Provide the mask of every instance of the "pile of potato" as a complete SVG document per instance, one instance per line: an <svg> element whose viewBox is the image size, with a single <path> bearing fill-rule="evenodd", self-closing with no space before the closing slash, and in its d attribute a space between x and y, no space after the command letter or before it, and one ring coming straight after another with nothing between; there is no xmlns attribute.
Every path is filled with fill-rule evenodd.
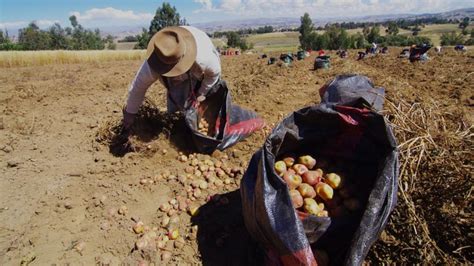
<svg viewBox="0 0 474 266"><path fill-rule="evenodd" d="M199 120L198 125L198 130L201 134L209 136L211 136L213 135L212 128L210 126L208 121L203 117L202 116Z"/></svg>
<svg viewBox="0 0 474 266"><path fill-rule="evenodd" d="M159 206L155 221L148 224L141 220L132 218L135 222L130 229L137 235L135 249L150 254L159 250L161 257L161 263L166 264L171 260L174 253L181 251L182 247L196 240L198 225L189 226L189 216L199 216L199 207L207 202L211 202L219 207L229 204L229 199L225 196L219 194L237 189L244 172L243 164L236 166L226 153L217 153L213 156L195 153L186 155L181 152L176 157L176 169L172 171L166 170L151 177L142 177L138 183L145 189L151 189L155 186L165 182L173 188L169 199ZM130 216L127 206L122 206L115 212L123 216ZM101 204L99 199L96 204Z"/></svg>
<svg viewBox="0 0 474 266"><path fill-rule="evenodd" d="M276 162L274 168L277 174L284 179L289 189L289 192L294 208L303 212L320 217L338 217L343 215L350 211L357 211L360 207L360 203L353 195L353 189L349 186L343 186L344 182L343 178L337 173L325 173L322 168L317 167L316 159L309 155L305 155L297 158L290 157L286 157Z"/></svg>

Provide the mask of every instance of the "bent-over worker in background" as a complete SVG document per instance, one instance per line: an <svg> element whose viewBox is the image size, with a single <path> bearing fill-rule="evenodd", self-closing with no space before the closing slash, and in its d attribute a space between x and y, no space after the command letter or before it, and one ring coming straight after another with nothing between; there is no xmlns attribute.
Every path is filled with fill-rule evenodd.
<svg viewBox="0 0 474 266"><path fill-rule="evenodd" d="M180 26L178 27L166 27L155 34L151 39L148 45L146 59L143 63L131 84L126 105L123 111L123 125L126 130L132 126L139 108L143 102L146 93L148 89L158 78L167 90L167 109L169 113L173 113L177 111L183 110L188 99L192 97L196 99L197 103L204 101L211 88L220 80L221 68L219 55L207 34L197 28L189 26Z"/></svg>

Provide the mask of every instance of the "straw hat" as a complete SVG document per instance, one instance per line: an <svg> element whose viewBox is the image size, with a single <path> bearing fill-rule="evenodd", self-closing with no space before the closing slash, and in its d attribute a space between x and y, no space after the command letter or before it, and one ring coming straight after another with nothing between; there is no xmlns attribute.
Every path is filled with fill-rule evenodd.
<svg viewBox="0 0 474 266"><path fill-rule="evenodd" d="M175 26L171 27L166 27L155 34L150 41L147 48L147 57L148 62L153 69L161 75L168 77L178 76L189 70L195 61L197 52L196 47L196 42L191 32L184 28Z"/></svg>

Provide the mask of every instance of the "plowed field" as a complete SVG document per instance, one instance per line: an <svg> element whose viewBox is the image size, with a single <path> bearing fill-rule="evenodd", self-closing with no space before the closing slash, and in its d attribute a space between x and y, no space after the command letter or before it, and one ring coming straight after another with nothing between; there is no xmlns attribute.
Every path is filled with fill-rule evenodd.
<svg viewBox="0 0 474 266"><path fill-rule="evenodd" d="M252 154L263 144L267 130L259 132L226 151L209 156L192 154L181 117L165 115L165 89L156 83L147 93L148 100L133 131L132 141L136 148L136 152L124 152L118 149L117 130L128 86L140 65L140 61L113 62L9 68L1 68L0 76L0 265L17 265L23 261L35 265L54 264L118 264L159 263L176 264L238 265L262 263L262 253L245 230L240 210L239 182ZM289 67L267 64L255 54L222 58L223 79L227 81L235 103L260 113L270 128L290 112L321 101L317 89L339 74L352 73L367 75L376 85L386 89L387 99L384 112L393 126L400 145L402 170L399 187L399 202L386 229L372 248L366 260L373 263L474 263L474 242L472 213L473 159L472 124L474 120L474 58L472 54L459 54L449 51L441 55L432 55L429 62L412 64L397 57L399 50L394 48L389 55L379 55L360 61L355 61L356 51L351 51L351 58L339 60L333 52L330 70L313 71L314 55ZM186 178L186 169L193 165L193 157L200 162L211 160L213 165L220 164L225 173L192 196L188 191L194 180L205 180L195 172ZM160 205L173 199L193 198L188 204L202 206L198 215L192 218L185 210L171 211L171 225L163 225L163 212L159 210ZM146 236L160 239L139 250L135 246L142 236L131 229L139 221L143 222ZM170 229L178 229L183 240L164 242L162 236ZM420 126L404 126L397 116L404 116ZM222 196L206 202L207 196L215 194ZM180 152L192 158L177 160Z"/></svg>

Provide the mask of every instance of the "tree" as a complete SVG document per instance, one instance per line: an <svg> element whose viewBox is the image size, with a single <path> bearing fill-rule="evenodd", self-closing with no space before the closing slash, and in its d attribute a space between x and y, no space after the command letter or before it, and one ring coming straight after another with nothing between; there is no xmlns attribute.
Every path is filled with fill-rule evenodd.
<svg viewBox="0 0 474 266"><path fill-rule="evenodd" d="M20 45L11 42L8 35L8 31L5 31L5 34L1 29L0 32L0 50L22 50L22 48Z"/></svg>
<svg viewBox="0 0 474 266"><path fill-rule="evenodd" d="M77 19L75 15L73 15L69 17L70 22L73 28L75 28L79 26L80 26L77 21Z"/></svg>
<svg viewBox="0 0 474 266"><path fill-rule="evenodd" d="M112 35L108 34L104 39L103 41L104 41L108 50L115 50L116 48L116 44L114 42L114 37Z"/></svg>
<svg viewBox="0 0 474 266"><path fill-rule="evenodd" d="M142 28L142 32L141 34L136 36L137 40L137 44L135 45L134 49L143 49L147 48L148 43L150 38L150 36L148 32L145 28Z"/></svg>
<svg viewBox="0 0 474 266"><path fill-rule="evenodd" d="M8 31L4 32L6 33L4 34L3 30L0 30L0 44L3 44L9 42L8 33Z"/></svg>
<svg viewBox="0 0 474 266"><path fill-rule="evenodd" d="M137 42L138 40L137 36L126 36L122 39L117 41L120 43L123 42Z"/></svg>
<svg viewBox="0 0 474 266"><path fill-rule="evenodd" d="M100 50L105 48L105 42L101 37L99 29L92 30L84 29L77 21L77 19L74 15L69 17L70 23L73 28L70 30L66 29L66 32L70 33L71 38L70 42L69 49L80 50L90 50L88 49Z"/></svg>
<svg viewBox="0 0 474 266"><path fill-rule="evenodd" d="M421 30L422 29L418 26L420 25L415 25L412 29L412 34L413 36L417 36Z"/></svg>
<svg viewBox="0 0 474 266"><path fill-rule="evenodd" d="M389 35L396 35L400 32L399 31L397 24L394 22L390 22L386 31Z"/></svg>
<svg viewBox="0 0 474 266"><path fill-rule="evenodd" d="M227 42L227 46L230 47L237 47L241 49L242 50L252 49L253 48L253 44L248 44L246 40L242 38L241 37L239 33L234 31L228 31L230 32L226 32Z"/></svg>
<svg viewBox="0 0 474 266"><path fill-rule="evenodd" d="M137 36L138 42L134 48L137 49L146 49L149 41L152 36L159 31L164 28L170 26L175 26L188 25L186 19L184 18L181 19L180 15L175 7L166 2L163 2L162 6L157 8L155 15L150 24L148 32L142 31L142 34Z"/></svg>
<svg viewBox="0 0 474 266"><path fill-rule="evenodd" d="M328 34L324 33L325 34L319 34L315 32L312 32L308 38L309 38L311 46L310 48L313 50L327 49L329 45L330 41L329 40Z"/></svg>
<svg viewBox="0 0 474 266"><path fill-rule="evenodd" d="M24 49L29 50L45 50L50 49L51 45L51 39L50 35L46 32L39 29L35 22L31 22L27 27L19 30L18 44L20 44Z"/></svg>
<svg viewBox="0 0 474 266"><path fill-rule="evenodd" d="M345 49L349 48L350 44L350 39L345 29L339 28L335 26L331 26L323 35L327 35L327 39L329 40L326 47L325 48L333 50L341 49Z"/></svg>
<svg viewBox="0 0 474 266"><path fill-rule="evenodd" d="M450 33L443 33L441 36L441 45L453 45L462 44L464 43L464 39L462 34L456 34L455 30Z"/></svg>
<svg viewBox="0 0 474 266"><path fill-rule="evenodd" d="M356 33L356 34L351 36L350 41L350 47L354 49L361 49L367 47L368 44L365 38L364 39L364 35L360 33Z"/></svg>
<svg viewBox="0 0 474 266"><path fill-rule="evenodd" d="M185 19L181 20L180 15L177 11L175 7L166 2L164 2L161 7L158 8L152 21L149 28L149 35L152 36L157 32L166 27L171 26L178 26L186 23Z"/></svg>
<svg viewBox="0 0 474 266"><path fill-rule="evenodd" d="M464 29L466 29L469 24L470 20L470 18L469 17L465 17L459 24L459 28Z"/></svg>
<svg viewBox="0 0 474 266"><path fill-rule="evenodd" d="M68 40L66 35L66 31L57 23L54 24L54 25L49 28L49 33L51 40L51 44L50 49L55 49L53 50L60 49L67 49L69 46Z"/></svg>
<svg viewBox="0 0 474 266"><path fill-rule="evenodd" d="M367 38L368 42L373 43L373 42L377 42L380 37L380 27L378 26L373 26L370 30L370 31L367 36Z"/></svg>
<svg viewBox="0 0 474 266"><path fill-rule="evenodd" d="M371 30L371 28L367 25L366 25L363 27L363 31L362 32L364 37L367 39L369 34L370 34Z"/></svg>
<svg viewBox="0 0 474 266"><path fill-rule="evenodd" d="M235 32L230 32L226 35L227 37L227 45L230 47L239 47L241 42L240 35L239 35Z"/></svg>
<svg viewBox="0 0 474 266"><path fill-rule="evenodd" d="M301 48L305 50L308 50L312 45L312 37L314 37L314 35L312 35L313 30L314 32L314 27L311 19L308 13L306 13L299 19L301 20L301 24L299 29L300 35L299 39Z"/></svg>

